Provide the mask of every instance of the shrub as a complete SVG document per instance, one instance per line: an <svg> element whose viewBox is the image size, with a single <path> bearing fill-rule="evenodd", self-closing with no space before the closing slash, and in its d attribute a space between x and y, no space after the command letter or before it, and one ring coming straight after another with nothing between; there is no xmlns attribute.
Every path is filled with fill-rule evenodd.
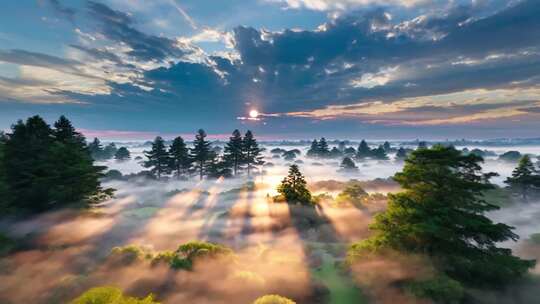
<svg viewBox="0 0 540 304"><path fill-rule="evenodd" d="M122 291L118 288L105 286L106 287L97 287L90 289L77 298L72 301L71 304L160 304L154 300L152 293L143 299L132 297L125 296Z"/></svg>
<svg viewBox="0 0 540 304"><path fill-rule="evenodd" d="M464 289L459 282L443 275L440 275L433 278L421 281L414 281L406 284L405 289L417 297L424 298L429 298L433 300L437 303L451 304L460 303L464 295Z"/></svg>
<svg viewBox="0 0 540 304"><path fill-rule="evenodd" d="M266 295L264 296L259 298L252 303L254 304L295 304L295 302L287 298L277 295Z"/></svg>

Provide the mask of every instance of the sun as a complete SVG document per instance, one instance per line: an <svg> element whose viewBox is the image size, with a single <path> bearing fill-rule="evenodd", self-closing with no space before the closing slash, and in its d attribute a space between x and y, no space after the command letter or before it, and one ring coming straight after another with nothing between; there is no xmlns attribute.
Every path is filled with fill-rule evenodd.
<svg viewBox="0 0 540 304"><path fill-rule="evenodd" d="M249 114L250 118L254 118L252 119L258 118L259 114L260 113L256 110L254 109L250 111Z"/></svg>

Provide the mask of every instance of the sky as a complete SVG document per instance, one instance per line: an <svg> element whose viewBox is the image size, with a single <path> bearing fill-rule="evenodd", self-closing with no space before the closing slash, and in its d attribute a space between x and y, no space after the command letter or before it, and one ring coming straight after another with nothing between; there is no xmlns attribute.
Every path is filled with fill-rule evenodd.
<svg viewBox="0 0 540 304"><path fill-rule="evenodd" d="M87 136L123 139L149 138L159 134L191 134L201 127L213 135L226 135L236 128L243 130L251 129L260 137L270 139L319 137L361 139L427 139L540 137L540 7L537 0L455 0L451 1L403 0L115 0L96 1L76 0L19 0L0 2L0 129L8 129L16 120L39 114L51 122L64 113ZM248 115L254 109L259 115Z"/></svg>

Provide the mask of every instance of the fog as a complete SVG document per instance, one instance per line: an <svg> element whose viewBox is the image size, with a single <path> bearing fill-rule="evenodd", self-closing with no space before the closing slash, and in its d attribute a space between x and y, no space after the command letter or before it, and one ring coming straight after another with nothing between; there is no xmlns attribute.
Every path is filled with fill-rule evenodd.
<svg viewBox="0 0 540 304"><path fill-rule="evenodd" d="M335 273L340 286L352 286L344 291L337 290L319 274L327 266L344 260L347 245L369 236L368 226L377 211L384 209L384 203L374 208L337 207L324 200L316 210L270 202L277 186L286 174L290 164L295 162L273 157L269 150L278 147L288 150L298 148L302 153L296 161L314 193L328 193L334 196L342 190L339 183L330 186L320 182L357 180L366 181L366 190L371 193L400 190L390 182L372 180L386 179L402 169L403 163L395 160L393 154L388 161L369 160L357 163L359 170L356 174L339 171L340 159L328 160L305 158L307 146L273 146L266 146L265 163L254 175L255 189L245 188L247 178L207 180L201 181L195 178L187 181L174 180L162 181L137 180L105 182L104 186L117 189L115 197L89 210L59 210L21 221L2 221L0 227L7 235L24 243L21 249L0 260L0 303L65 303L93 286L116 285L131 295L143 296L153 292L162 303L250 303L259 296L275 293L295 299L299 303L338 303L336 293L355 293L363 300L369 300L373 303L404 303L411 300L392 285L393 281L430 273L430 265L416 257L398 256L367 261L356 266L350 279L347 274ZM126 264L116 264L109 255L113 247L134 244L150 252L174 250L181 244L192 240L201 240L223 244L233 249L236 255L232 261L211 260L196 264L193 271L175 271L164 265L152 265L144 260ZM526 257L540 258L540 248L527 240L531 234L540 232L540 201L509 206L490 214L491 219L516 227L515 231L521 238L518 243L510 242L501 244L514 249L517 254ZM131 160L119 162L113 160L99 163L124 174L136 173L145 170L137 156L144 158L143 150L150 148L130 145ZM500 176L493 180L501 186L516 164L500 161L493 156L486 159L483 170L497 172ZM493 297L493 303L521 303L516 299L536 289L519 286L509 296ZM479 147L501 154L510 149L536 155L540 154L540 146L506 147ZM309 228L298 218L307 219L316 228ZM361 291L354 289L354 283L366 288Z"/></svg>

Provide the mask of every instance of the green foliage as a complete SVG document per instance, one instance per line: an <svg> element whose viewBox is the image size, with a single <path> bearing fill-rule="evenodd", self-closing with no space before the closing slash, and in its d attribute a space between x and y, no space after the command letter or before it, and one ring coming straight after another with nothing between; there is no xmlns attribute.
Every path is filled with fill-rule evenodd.
<svg viewBox="0 0 540 304"><path fill-rule="evenodd" d="M429 298L433 300L437 303L446 304L456 304L461 303L465 293L463 286L457 281L443 275L440 275L429 279L418 281L407 282L405 288L410 293L419 298Z"/></svg>
<svg viewBox="0 0 540 304"><path fill-rule="evenodd" d="M1 257L8 254L14 249L18 246L17 245L16 241L1 233L0 234L0 257Z"/></svg>
<svg viewBox="0 0 540 304"><path fill-rule="evenodd" d="M526 202L531 191L537 192L540 185L540 176L537 170L528 155L524 155L520 160L517 167L512 171L512 176L507 178L504 183L508 184L510 191L517 194Z"/></svg>
<svg viewBox="0 0 540 304"><path fill-rule="evenodd" d="M164 140L159 136L157 136L152 143L152 147L150 151L145 151L144 153L148 160L142 164L147 168L151 168L151 172L156 176L158 180L164 175L169 174L170 164L170 155L166 149Z"/></svg>
<svg viewBox="0 0 540 304"><path fill-rule="evenodd" d="M187 146L182 137L179 136L174 139L169 149L170 159L169 168L177 179L180 179L186 176L189 172L192 163Z"/></svg>
<svg viewBox="0 0 540 304"><path fill-rule="evenodd" d="M336 197L336 203L340 204L347 203L357 206L361 206L365 202L369 195L359 184L355 183L349 183L347 187Z"/></svg>
<svg viewBox="0 0 540 304"><path fill-rule="evenodd" d="M247 130L242 141L244 158L243 157L243 161L247 166L247 170L248 176L250 176L252 168L256 167L260 165L264 164L261 153L264 150L258 146L258 144L251 131Z"/></svg>
<svg viewBox="0 0 540 304"><path fill-rule="evenodd" d="M40 116L29 117L26 122L20 121L13 125L11 131L3 141L1 145L3 164L4 190L9 198L4 203L4 208L19 211L38 212L77 203L92 203L96 198L104 199L112 195L112 189L102 189L99 180L103 175L104 167L94 166L93 161L83 136L75 130L70 121L63 116L55 123L53 130Z"/></svg>
<svg viewBox="0 0 540 304"><path fill-rule="evenodd" d="M207 135L205 131L200 128L195 136L194 145L190 152L191 153L191 157L194 163L196 171L198 171L201 181L206 174L209 168L212 164L216 156L214 152L211 149L211 143L206 140Z"/></svg>
<svg viewBox="0 0 540 304"><path fill-rule="evenodd" d="M0 210L6 210L8 207L8 203L9 199L8 194L8 185L6 180L5 165L5 143L7 139L3 133L4 132L0 132Z"/></svg>
<svg viewBox="0 0 540 304"><path fill-rule="evenodd" d="M451 147L436 146L416 150L408 157L402 172L396 174L394 178L405 191L389 195L388 210L377 215L374 222L370 227L375 233L373 237L352 247L348 257L353 260L364 252L374 252L386 248L414 253L427 254L441 272L462 283L478 286L494 286L503 285L522 276L535 265L535 261L523 260L512 255L511 250L496 247L497 243L507 240L515 240L519 237L512 231L512 227L499 223L494 223L484 215L485 212L498 209L498 207L485 201L482 194L493 187L489 180L493 173L482 174L480 163L482 158L471 154L465 155Z"/></svg>
<svg viewBox="0 0 540 304"><path fill-rule="evenodd" d="M407 150L405 148L401 147L400 147L397 152L396 155L396 159L398 160L402 160L406 159L407 155Z"/></svg>
<svg viewBox="0 0 540 304"><path fill-rule="evenodd" d="M322 158L333 157L338 157L342 155L342 152L338 149L336 148L335 150L331 151L327 142L325 138L323 137L318 142L315 138L312 143L310 148L307 152L307 156L312 157L318 157Z"/></svg>
<svg viewBox="0 0 540 304"><path fill-rule="evenodd" d="M364 140L362 140L357 150L356 158L359 159L363 159L371 156L372 154L371 150L366 141Z"/></svg>
<svg viewBox="0 0 540 304"><path fill-rule="evenodd" d="M120 147L116 152L114 156L115 159L119 161L123 161L127 160L131 158L130 153L130 151L125 147Z"/></svg>
<svg viewBox="0 0 540 304"><path fill-rule="evenodd" d="M518 151L508 151L499 156L499 159L502 160L510 162L516 162L520 160L522 156L520 152Z"/></svg>
<svg viewBox="0 0 540 304"><path fill-rule="evenodd" d="M224 159L233 169L233 174L236 176L241 168L241 166L245 157L243 140L240 131L236 129L233 131L232 135L229 139L229 142L225 145L224 152Z"/></svg>
<svg viewBox="0 0 540 304"><path fill-rule="evenodd" d="M387 160L388 158L386 151L383 145L380 145L379 147L371 151L372 152L372 156L374 159L383 160Z"/></svg>
<svg viewBox="0 0 540 304"><path fill-rule="evenodd" d="M277 190L284 197L288 203L295 204L299 204L308 205L313 204L312 198L310 193L306 186L307 184L297 165L292 164L289 169L288 176L283 179Z"/></svg>
<svg viewBox="0 0 540 304"><path fill-rule="evenodd" d="M252 303L255 304L295 304L295 302L287 298L277 295L266 295L259 298Z"/></svg>
<svg viewBox="0 0 540 304"><path fill-rule="evenodd" d="M151 294L143 299L133 297L125 296L120 288L105 286L103 287L97 287L90 289L77 298L70 302L72 304L159 304L159 302L154 301L154 296Z"/></svg>
<svg viewBox="0 0 540 304"><path fill-rule="evenodd" d="M130 264L138 260L151 259L153 255L150 251L144 249L139 246L135 245L128 245L126 246L122 246L114 247L111 251L110 256L115 258L123 264Z"/></svg>

